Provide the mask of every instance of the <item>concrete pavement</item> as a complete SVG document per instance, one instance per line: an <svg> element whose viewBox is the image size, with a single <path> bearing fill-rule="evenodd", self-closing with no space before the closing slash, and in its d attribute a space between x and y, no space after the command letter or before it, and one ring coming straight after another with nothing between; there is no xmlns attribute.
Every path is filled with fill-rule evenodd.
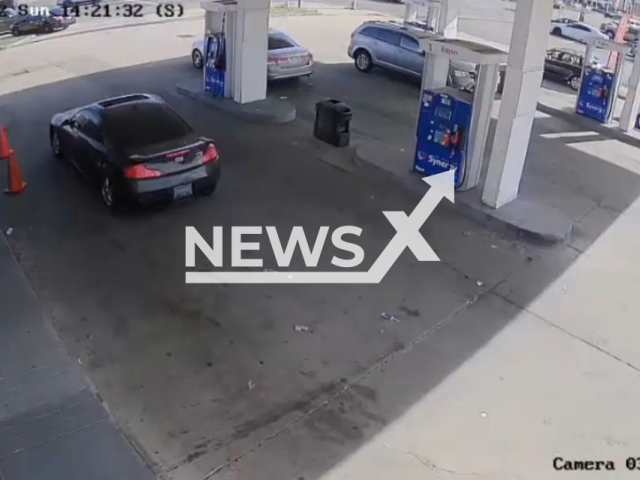
<svg viewBox="0 0 640 480"><path fill-rule="evenodd" d="M124 438L85 379L76 359L69 357L62 343L42 316L41 307L8 246L4 233L0 233L0 477L4 480L43 480L53 478L78 479L94 479L151 480L154 476Z"/></svg>
<svg viewBox="0 0 640 480"><path fill-rule="evenodd" d="M596 478L635 478L624 467L625 457L637 455L640 443L633 421L640 393L636 339L637 290L640 177L632 149L554 117L540 116L526 176L547 185L548 201L575 220L575 235L570 245L544 249L501 236L458 215L454 209L443 203L421 231L443 261L425 266L407 251L379 286L185 286L183 228L190 224L203 232L215 225L274 225L280 229L356 224L364 229L362 245L373 259L394 233L381 211L413 209L420 196L397 185L385 172L354 163L349 156L310 138L314 101L335 95L354 107L354 143L374 140L411 141L418 85L382 71L361 75L345 56L346 39L363 17L280 18L274 23L311 48L319 64L312 79L273 85L270 92L297 105L298 120L282 127L242 123L175 94L177 81L200 75L189 64L188 47L202 26L195 22L95 33L85 45L70 38L3 51L0 116L6 121L30 188L20 197L0 198L0 228L14 228L9 241L50 319L71 353L78 358L121 427L167 479L363 478L449 479L463 475L491 479L585 479L585 473L555 472L552 458L616 461L617 472L588 472ZM96 192L50 154L46 140L47 122L54 112L101 98L134 91L161 93L199 131L216 139L223 158L223 181L213 198L117 217L105 213ZM379 319L382 311L396 314L400 323ZM296 323L310 326L311 333L294 331ZM264 251L268 267L274 266L272 255Z"/></svg>

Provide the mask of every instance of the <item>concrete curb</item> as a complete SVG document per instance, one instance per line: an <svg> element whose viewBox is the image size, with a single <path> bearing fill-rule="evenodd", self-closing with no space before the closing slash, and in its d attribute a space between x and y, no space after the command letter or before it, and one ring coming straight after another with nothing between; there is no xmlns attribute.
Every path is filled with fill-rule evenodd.
<svg viewBox="0 0 640 480"><path fill-rule="evenodd" d="M567 242L571 235L572 221L557 210L522 199L517 199L496 211L481 202L481 190L477 188L466 192L456 192L455 201L455 209L472 220L508 235L514 235L527 241L541 245L552 245ZM397 183L423 196L428 189L420 177L409 170L411 152L404 148L389 145L375 141L365 143L356 149L357 160L376 167L391 175Z"/></svg>
<svg viewBox="0 0 640 480"><path fill-rule="evenodd" d="M223 99L215 98L205 93L202 89L202 81L197 79L193 79L178 83L176 88L179 93L225 113L231 114L246 120L261 123L268 123L283 124L293 121L296 117L296 107L289 103L279 100L268 98L264 100L242 105L236 103L228 99Z"/></svg>

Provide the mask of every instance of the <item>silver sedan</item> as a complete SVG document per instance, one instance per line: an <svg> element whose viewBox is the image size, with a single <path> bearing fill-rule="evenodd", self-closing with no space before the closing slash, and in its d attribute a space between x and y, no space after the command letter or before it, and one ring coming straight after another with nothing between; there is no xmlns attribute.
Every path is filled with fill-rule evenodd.
<svg viewBox="0 0 640 480"><path fill-rule="evenodd" d="M267 77L269 81L297 77L308 76L313 73L314 62L313 56L308 49L294 41L294 40L283 32L275 29L270 29L268 39ZM199 40L193 43L191 56L194 67L199 69L203 68L204 62L204 40Z"/></svg>

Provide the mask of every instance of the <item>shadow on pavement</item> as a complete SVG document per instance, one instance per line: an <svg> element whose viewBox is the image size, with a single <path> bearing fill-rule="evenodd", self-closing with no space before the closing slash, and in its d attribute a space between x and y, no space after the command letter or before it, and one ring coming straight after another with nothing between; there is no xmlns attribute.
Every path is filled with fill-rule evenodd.
<svg viewBox="0 0 640 480"><path fill-rule="evenodd" d="M536 122L523 196L538 182L546 182L547 199L575 220L579 232L572 248L543 249L502 238L458 215L452 207L443 203L421 231L441 258L441 263L421 264L407 250L380 285L272 286L184 285L184 226L195 226L204 236L215 225L274 225L283 232L298 224L313 232L320 226L358 225L363 228L362 244L369 265L395 233L380 211L413 210L419 198L397 186L384 172L362 165L356 173L346 173L316 160L329 146L315 143L310 155L312 107L318 99L336 96L354 107L353 129L361 140L409 141L413 137L418 86L382 72L361 75L349 64L318 64L313 78L271 86L271 95L286 98L297 106L300 119L288 125L270 126L243 123L175 94L176 81L196 75L186 58L109 71L0 96L0 117L8 120L9 135L30 186L24 196L0 199L0 226L14 229L9 241L46 311L72 355L82 359L85 369L120 425L158 473L198 479L220 467L233 469L238 478L322 478L432 392L558 279L640 195L640 177L622 164L574 147L573 137L545 138L543 134L581 130L549 117ZM142 91L161 94L197 129L217 140L223 160L223 179L214 197L133 216L113 217L104 210L96 192L52 158L47 143L48 120L56 112L111 96ZM411 365L389 382L383 373L399 361ZM397 314L401 323L381 321L381 311ZM266 267L274 268L273 253L262 251ZM296 323L310 327L310 334L294 331ZM211 268L204 258L198 258L198 270ZM302 259L296 254L291 268L302 268ZM589 216L605 205L607 216ZM324 255L319 267L329 266Z"/></svg>

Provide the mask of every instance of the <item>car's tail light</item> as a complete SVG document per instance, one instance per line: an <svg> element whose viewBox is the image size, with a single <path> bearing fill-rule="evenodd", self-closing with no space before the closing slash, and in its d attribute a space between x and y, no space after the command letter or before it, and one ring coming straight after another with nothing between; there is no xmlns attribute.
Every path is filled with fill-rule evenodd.
<svg viewBox="0 0 640 480"><path fill-rule="evenodd" d="M209 144L202 158L202 164L204 164L216 161L219 159L219 155L217 150L214 144Z"/></svg>
<svg viewBox="0 0 640 480"><path fill-rule="evenodd" d="M270 55L268 57L268 64L273 65L275 65L279 64L279 60L277 57Z"/></svg>
<svg viewBox="0 0 640 480"><path fill-rule="evenodd" d="M147 167L143 164L137 164L135 165L131 165L124 168L124 177L132 179L143 179L154 178L159 177L163 175L161 171L151 169Z"/></svg>

